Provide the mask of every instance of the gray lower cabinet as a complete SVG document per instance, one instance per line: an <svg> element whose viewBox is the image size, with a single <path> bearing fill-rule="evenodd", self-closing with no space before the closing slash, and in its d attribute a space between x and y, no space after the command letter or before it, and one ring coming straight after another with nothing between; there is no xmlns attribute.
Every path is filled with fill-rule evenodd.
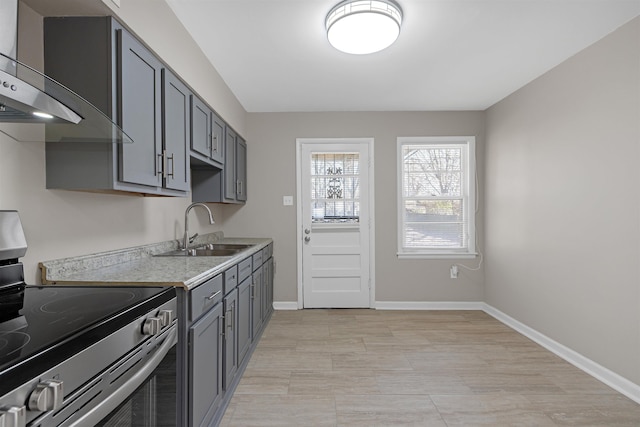
<svg viewBox="0 0 640 427"><path fill-rule="evenodd" d="M263 277L262 275L263 269L261 264L253 273L252 278L252 287L251 302L253 319L252 320L252 336L255 338L261 331L263 323L263 304L262 300L263 296Z"/></svg>
<svg viewBox="0 0 640 427"><path fill-rule="evenodd" d="M263 267L264 296L263 301L264 301L263 314L265 318L271 315L273 311L273 290L274 268L274 262L273 258L269 254L269 258L264 262Z"/></svg>
<svg viewBox="0 0 640 427"><path fill-rule="evenodd" d="M189 376L191 385L189 401L191 422L191 426L207 426L212 420L222 395L222 377L221 373L222 361L221 357L223 345L222 339L223 321L223 305L219 303L189 329L189 339L191 343Z"/></svg>
<svg viewBox="0 0 640 427"><path fill-rule="evenodd" d="M237 327L238 319L238 290L234 289L224 296L224 345L223 368L223 387L226 391L230 386L238 369L238 331Z"/></svg>
<svg viewBox="0 0 640 427"><path fill-rule="evenodd" d="M251 304L252 308L252 333L253 337L259 336L267 320L273 311L273 289L274 261L272 255L273 246L270 244L259 253L253 255L253 268Z"/></svg>
<svg viewBox="0 0 640 427"><path fill-rule="evenodd" d="M238 331L238 361L240 365L242 363L249 350L252 340L251 304L252 289L251 284L251 278L246 278L238 287Z"/></svg>
<svg viewBox="0 0 640 427"><path fill-rule="evenodd" d="M45 72L86 99L121 126L124 131L135 143L129 144L87 144L83 141L46 143L46 188L95 191L115 191L156 195L186 196L189 190L187 144L189 140L189 94L186 87L171 75L159 59L112 17L53 17L44 19Z"/></svg>
<svg viewBox="0 0 640 427"><path fill-rule="evenodd" d="M272 300L273 292L269 290L269 283L273 284L273 272L272 244L228 268L222 273L190 290L177 289L179 306L178 373L181 402L178 425L191 427L214 426L219 424L236 387L272 311ZM259 319L259 326L255 327L254 319Z"/></svg>
<svg viewBox="0 0 640 427"><path fill-rule="evenodd" d="M178 322L186 325L186 337L179 339L180 355L179 360L186 360L188 366L176 369L186 374L187 381L185 385L187 398L183 400L189 410L182 411L182 415L188 418L188 425L194 427L206 426L210 425L220 404L223 394L223 377L224 321L222 295L223 279L222 275L218 275L185 294L179 294L180 300L186 303L181 304L182 315ZM186 300L181 297L187 296Z"/></svg>

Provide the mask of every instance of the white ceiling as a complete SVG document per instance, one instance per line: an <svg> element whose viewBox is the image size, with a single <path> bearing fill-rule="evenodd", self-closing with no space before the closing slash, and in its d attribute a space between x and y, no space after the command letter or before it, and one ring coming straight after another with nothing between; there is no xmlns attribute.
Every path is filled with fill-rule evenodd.
<svg viewBox="0 0 640 427"><path fill-rule="evenodd" d="M351 56L335 50L327 42L324 24L325 15L340 0L166 0L248 112L483 110L640 14L640 0L398 0L404 12L404 20L399 40L388 49L371 55Z"/></svg>

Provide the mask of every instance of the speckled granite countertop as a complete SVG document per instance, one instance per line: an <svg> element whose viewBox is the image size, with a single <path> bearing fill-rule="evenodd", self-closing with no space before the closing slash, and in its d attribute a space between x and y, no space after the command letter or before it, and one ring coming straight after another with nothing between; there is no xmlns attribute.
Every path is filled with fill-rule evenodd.
<svg viewBox="0 0 640 427"><path fill-rule="evenodd" d="M191 289L218 274L268 245L273 240L268 238L226 238L220 233L212 233L198 237L193 246L214 242L222 243L249 244L253 246L232 256L174 257L154 257L153 255L178 249L177 240L119 250L56 260L40 262L43 284L88 285L102 285L172 286Z"/></svg>

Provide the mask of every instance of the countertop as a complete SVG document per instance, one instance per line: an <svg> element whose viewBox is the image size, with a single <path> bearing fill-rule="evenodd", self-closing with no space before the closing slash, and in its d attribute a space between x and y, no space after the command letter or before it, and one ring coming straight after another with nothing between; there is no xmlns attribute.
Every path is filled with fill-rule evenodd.
<svg viewBox="0 0 640 427"><path fill-rule="evenodd" d="M250 244L252 246L232 256L172 257L157 257L153 255L177 249L178 241L171 241L125 249L82 256L41 262L42 284L87 285L170 286L191 289L262 249L273 241L269 238L224 238L221 233L213 233L198 238L194 246L205 243Z"/></svg>

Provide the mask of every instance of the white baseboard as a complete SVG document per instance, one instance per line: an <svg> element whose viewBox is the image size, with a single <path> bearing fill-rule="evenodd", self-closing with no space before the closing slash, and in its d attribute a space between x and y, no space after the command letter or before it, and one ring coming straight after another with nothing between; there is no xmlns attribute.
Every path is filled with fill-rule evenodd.
<svg viewBox="0 0 640 427"><path fill-rule="evenodd" d="M568 362L634 401L640 404L640 386L632 382L573 350L559 343L524 324L493 307L483 302L483 310L490 315L506 325L527 337Z"/></svg>
<svg viewBox="0 0 640 427"><path fill-rule="evenodd" d="M484 303L478 302L394 302L376 301L373 308L383 310L483 310ZM273 305L275 310L298 310L298 302L287 301L274 302Z"/></svg>
<svg viewBox="0 0 640 427"><path fill-rule="evenodd" d="M484 303L480 302L445 302L406 302L384 301L376 301L374 308L381 310L483 310Z"/></svg>
<svg viewBox="0 0 640 427"><path fill-rule="evenodd" d="M278 302L274 301L273 304L274 310L298 310L298 303L294 301L282 301Z"/></svg>

